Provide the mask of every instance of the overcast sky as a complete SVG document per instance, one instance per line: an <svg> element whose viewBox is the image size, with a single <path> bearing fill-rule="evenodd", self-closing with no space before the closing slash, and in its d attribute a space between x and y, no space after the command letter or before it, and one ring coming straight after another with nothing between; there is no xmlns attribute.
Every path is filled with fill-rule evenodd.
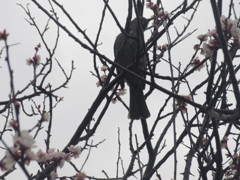
<svg viewBox="0 0 240 180"><path fill-rule="evenodd" d="M60 40L56 55L56 57L69 74L71 65L71 61L74 60L76 69L70 82L67 89L60 91L58 95L63 96L64 100L57 108L54 112L52 139L51 146L61 150L67 143L86 113L99 92L100 88L96 86L97 79L92 75L90 71L94 71L93 67L92 56L71 39L61 30ZM14 71L14 78L16 89L21 89L29 80L32 75L32 69L26 65L26 59L33 56L34 52L34 47L41 41L35 29L26 22L27 17L23 10L17 3L24 5L30 3L29 7L38 24L43 28L47 20L46 16L30 1L26 0L1 0L0 13L0 32L5 28L10 35L8 40L9 44L17 44L10 48L10 58ZM122 153L126 166L129 159L128 142L124 140L128 138L128 127L127 110L119 103L111 105L94 137L94 143L107 139L104 143L96 149L93 149L89 161L84 169L87 174L103 177L103 169L111 176L115 175L115 168L117 157L117 138L118 126L121 130ZM86 30L87 34L94 42L104 3L100 0L74 0L70 1L62 0L60 2L65 7L81 28ZM190 27L189 32L197 28L198 30L178 48L173 56L173 61L177 66L180 61L183 65L189 62L193 51L192 47L199 41L195 38L200 34L206 33L209 29L213 29L215 26L209 1L204 0L200 6L193 25ZM98 41L102 43L99 47L100 52L113 60L113 44L116 36L120 32L109 12L106 12L106 20L103 25L103 32ZM5 63L2 56L0 62L0 75L1 79L0 84L1 89L0 100L7 100L9 92L9 78ZM110 4L121 24L124 25L127 13L127 1L110 0ZM162 104L164 100L164 94L159 92L154 94L147 101L151 113L151 117L148 121L155 118L159 108L157 104ZM176 7L175 4L182 1L178 0L165 0L163 2L165 9L170 12ZM165 168L171 168L173 161L169 161L159 172L164 180L172 178L172 174L167 175ZM53 84L61 83L63 77L57 68L56 73L48 80ZM56 33L53 22L49 25L53 28L49 32L47 41L51 44L56 37ZM31 126L33 119L22 119L22 127L27 129ZM37 140L38 149L44 146L45 131L41 135ZM69 24L66 19L59 14L60 19L67 28ZM183 18L176 23L176 27L182 27L184 20ZM144 16L151 17L151 11L147 8ZM159 68L159 74L163 75L169 72ZM46 52L40 49L41 58L44 59ZM25 175L20 174L18 179L25 179ZM122 98L128 102L128 94ZM164 40L160 40L161 44L168 43ZM79 38L84 41L82 35L78 34ZM138 122L135 127L141 129ZM8 180L17 175L13 173L14 176L9 176ZM69 167L68 176L72 173ZM196 78L201 72L196 72ZM236 6L238 13L240 6ZM171 133L168 140L172 140ZM0 43L0 49L4 45ZM0 152L1 158L4 152ZM234 0L237 5L238 0ZM184 87L182 91L184 94Z"/></svg>

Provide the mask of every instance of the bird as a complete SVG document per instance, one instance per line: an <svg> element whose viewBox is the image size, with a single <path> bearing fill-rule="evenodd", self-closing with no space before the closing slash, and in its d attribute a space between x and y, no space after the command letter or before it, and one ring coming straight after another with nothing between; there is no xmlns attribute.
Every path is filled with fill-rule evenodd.
<svg viewBox="0 0 240 180"><path fill-rule="evenodd" d="M148 19L143 17L139 17L132 20L129 25L127 33L120 33L116 38L114 45L114 50L115 62L120 65L132 71L145 79L145 74L143 70L146 70L147 66L147 60L146 55L143 55L144 50L143 45L144 47L144 40L142 39L141 30L144 31L147 29L148 24L151 19ZM130 92L129 108L128 119L137 119L146 118L150 117L150 113L146 103L143 91L145 87L145 83L137 77L131 74L122 72L124 78L119 81L120 85L123 90L125 86L125 80L129 86ZM116 69L118 74L123 71L119 68Z"/></svg>

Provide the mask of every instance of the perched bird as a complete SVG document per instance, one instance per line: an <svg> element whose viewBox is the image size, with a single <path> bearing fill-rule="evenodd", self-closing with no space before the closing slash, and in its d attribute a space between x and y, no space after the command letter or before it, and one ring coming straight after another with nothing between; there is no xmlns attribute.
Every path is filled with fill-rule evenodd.
<svg viewBox="0 0 240 180"><path fill-rule="evenodd" d="M139 19L136 18L130 22L128 32L124 33L120 33L117 37L114 44L114 48L115 62L122 66L127 68L142 77L145 78L144 70L147 66L147 60L145 55L143 55L143 50L144 42L142 38L141 32L140 30L144 31L147 27L149 22L152 19L147 19L143 17L139 17ZM120 81L121 88L124 88L124 81L125 79L129 86L130 92L130 98L129 113L128 117L131 119L149 118L150 114L144 97L143 90L145 86L145 83L135 76L128 73L124 73L124 78ZM119 73L122 71L118 68L117 71Z"/></svg>

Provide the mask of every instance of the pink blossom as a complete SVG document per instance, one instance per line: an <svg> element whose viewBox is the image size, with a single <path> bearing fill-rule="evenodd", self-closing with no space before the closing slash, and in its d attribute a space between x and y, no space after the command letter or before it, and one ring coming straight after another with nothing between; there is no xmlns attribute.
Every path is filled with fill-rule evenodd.
<svg viewBox="0 0 240 180"><path fill-rule="evenodd" d="M200 45L199 44L195 44L193 47L194 50L199 50L200 49Z"/></svg>
<svg viewBox="0 0 240 180"><path fill-rule="evenodd" d="M26 61L27 66L28 65L32 65L33 64L33 60L30 58L29 57Z"/></svg>
<svg viewBox="0 0 240 180"><path fill-rule="evenodd" d="M112 98L111 102L114 104L116 104L117 100L117 98Z"/></svg>
<svg viewBox="0 0 240 180"><path fill-rule="evenodd" d="M80 172L81 173L77 173L75 174L77 175L73 176L73 180L84 180L86 176L85 174Z"/></svg>
<svg viewBox="0 0 240 180"><path fill-rule="evenodd" d="M0 163L0 167L3 171L7 171L11 169L16 162L16 161L20 156L20 154L18 148L14 147L10 148L9 147L9 151L6 151L6 156L4 160Z"/></svg>
<svg viewBox="0 0 240 180"><path fill-rule="evenodd" d="M34 49L37 51L41 48L41 44L40 43L36 45Z"/></svg>
<svg viewBox="0 0 240 180"><path fill-rule="evenodd" d="M231 153L226 153L226 155L225 153L226 157L229 157L227 158L231 157Z"/></svg>
<svg viewBox="0 0 240 180"><path fill-rule="evenodd" d="M216 29L214 29L210 30L207 34L208 36L217 37L217 33Z"/></svg>
<svg viewBox="0 0 240 180"><path fill-rule="evenodd" d="M220 46L219 42L215 39L210 39L208 42L209 48L211 49L215 49L219 47L220 47Z"/></svg>
<svg viewBox="0 0 240 180"><path fill-rule="evenodd" d="M175 106L177 107L175 108L180 108L180 109L184 114L187 110L187 103L185 101L178 99L177 98L177 102ZM185 95L181 96L189 100L192 100L192 96L190 95L185 96L187 95Z"/></svg>
<svg viewBox="0 0 240 180"><path fill-rule="evenodd" d="M165 51L168 49L168 44L165 44L157 46L157 49L164 52Z"/></svg>
<svg viewBox="0 0 240 180"><path fill-rule="evenodd" d="M40 65L40 59L41 61L40 55L37 55L37 54L33 56L32 61L33 59L33 64L36 66Z"/></svg>
<svg viewBox="0 0 240 180"><path fill-rule="evenodd" d="M164 20L170 18L171 16L171 14L167 11L163 11L161 8L159 11L158 9L157 15L160 19Z"/></svg>
<svg viewBox="0 0 240 180"><path fill-rule="evenodd" d="M240 156L236 154L233 155L233 160L238 160Z"/></svg>
<svg viewBox="0 0 240 180"><path fill-rule="evenodd" d="M60 160L60 161L58 165L61 169L62 168L66 160L67 161L69 162L71 159L71 155L66 153L62 152L55 151L55 149L49 149L46 153L41 150L39 150L36 154L36 158L37 162L45 164L46 163L47 163Z"/></svg>
<svg viewBox="0 0 240 180"><path fill-rule="evenodd" d="M70 162L71 158L71 155L68 153L69 154L65 154L63 157L64 160L68 162Z"/></svg>
<svg viewBox="0 0 240 180"><path fill-rule="evenodd" d="M102 82L105 82L107 78L107 76L105 74L100 77L100 78Z"/></svg>
<svg viewBox="0 0 240 180"><path fill-rule="evenodd" d="M81 152L81 147L80 146L76 146L70 145L72 146L68 147L68 149L72 154L75 159L78 158Z"/></svg>
<svg viewBox="0 0 240 180"><path fill-rule="evenodd" d="M98 88L101 84L102 83L104 84L106 82L107 78L108 77L104 74L100 77L100 80L101 82L98 82L96 84Z"/></svg>
<svg viewBox="0 0 240 180"><path fill-rule="evenodd" d="M36 154L37 160L36 158L37 162L42 163L43 163L47 162L48 158L47 157L47 153L43 152L40 148Z"/></svg>
<svg viewBox="0 0 240 180"><path fill-rule="evenodd" d="M206 34L201 34L196 37L201 41L207 41L208 37L208 35Z"/></svg>
<svg viewBox="0 0 240 180"><path fill-rule="evenodd" d="M146 7L149 8L151 8L152 4L152 2L148 2L147 4L146 2Z"/></svg>
<svg viewBox="0 0 240 180"><path fill-rule="evenodd" d="M40 55L35 54L32 58L28 58L26 61L27 65L32 65L36 66L36 67L40 65L40 59L41 61Z"/></svg>
<svg viewBox="0 0 240 180"><path fill-rule="evenodd" d="M0 40L6 40L9 34L5 31L7 30L5 29L1 32L0 33Z"/></svg>
<svg viewBox="0 0 240 180"><path fill-rule="evenodd" d="M36 154L29 149L25 151L24 154L24 158L25 162L24 160L25 164L29 165L29 164L32 160L36 160Z"/></svg>

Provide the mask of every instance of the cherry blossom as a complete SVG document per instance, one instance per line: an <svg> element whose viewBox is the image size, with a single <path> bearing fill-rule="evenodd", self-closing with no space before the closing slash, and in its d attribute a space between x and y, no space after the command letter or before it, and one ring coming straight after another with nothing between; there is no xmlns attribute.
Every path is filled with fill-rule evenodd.
<svg viewBox="0 0 240 180"><path fill-rule="evenodd" d="M84 173L77 173L75 174L77 175L73 176L73 180L84 180L86 176Z"/></svg>
<svg viewBox="0 0 240 180"><path fill-rule="evenodd" d="M100 68L102 72L103 70L104 72L108 70L108 67L104 65Z"/></svg>
<svg viewBox="0 0 240 180"><path fill-rule="evenodd" d="M26 149L30 149L35 146L34 145L35 142L33 138L29 133L28 131L24 130L22 130L20 135L18 134L14 135L13 138L14 145L16 145L20 147L21 148Z"/></svg>
<svg viewBox="0 0 240 180"><path fill-rule="evenodd" d="M1 32L0 33L0 40L6 40L9 34L5 31L7 30L5 29Z"/></svg>
<svg viewBox="0 0 240 180"><path fill-rule="evenodd" d="M81 147L80 146L76 146L70 145L72 146L68 147L68 149L72 154L75 159L78 158L81 152Z"/></svg>
<svg viewBox="0 0 240 180"><path fill-rule="evenodd" d="M117 94L119 96L125 95L127 90L123 88L122 90L121 88Z"/></svg>
<svg viewBox="0 0 240 180"><path fill-rule="evenodd" d="M41 120L43 122L48 122L50 119L50 114L49 113L44 111L42 115Z"/></svg>

